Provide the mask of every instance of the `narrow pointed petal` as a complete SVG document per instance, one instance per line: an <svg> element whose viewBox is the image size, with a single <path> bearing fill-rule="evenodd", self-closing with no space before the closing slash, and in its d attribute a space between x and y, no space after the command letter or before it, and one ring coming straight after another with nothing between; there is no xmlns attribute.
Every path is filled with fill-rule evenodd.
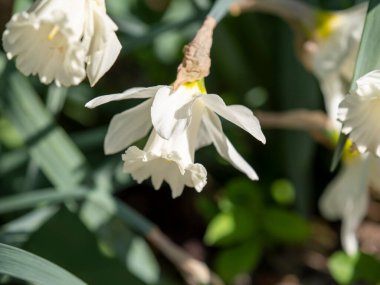
<svg viewBox="0 0 380 285"><path fill-rule="evenodd" d="M204 123L205 122L201 122L196 141L195 151L201 148L209 145L213 142L211 137Z"/></svg>
<svg viewBox="0 0 380 285"><path fill-rule="evenodd" d="M155 86L153 87L146 88L138 87L129 89L121 93L106 95L97 97L86 103L85 107L90 108L94 108L100 105L113 101L125 100L130 99L141 99L150 98L154 96L159 88L161 88L161 86Z"/></svg>
<svg viewBox="0 0 380 285"><path fill-rule="evenodd" d="M244 173L252 180L258 180L258 177L256 173L253 169L243 158L235 149L232 144L223 133L222 126L219 118L212 112L208 111L203 117L203 121L216 148L218 152L221 156L232 164L235 168Z"/></svg>
<svg viewBox="0 0 380 285"><path fill-rule="evenodd" d="M344 97L346 91L344 88L343 83L339 77L339 74L329 74L323 78L320 79L320 85L324 98L325 107L328 115L333 125L336 129L340 129L341 125L338 121L338 108L340 103Z"/></svg>
<svg viewBox="0 0 380 285"><path fill-rule="evenodd" d="M253 115L252 111L245 107L240 105L227 106L224 102L220 96L213 94L209 94L201 97L201 99L207 107L221 116L226 119L240 127L249 133L254 137L263 143L267 142L264 135L262 132L258 119Z"/></svg>
<svg viewBox="0 0 380 285"><path fill-rule="evenodd" d="M101 77L108 71L115 61L119 54L122 47L115 33L117 27L104 11L95 4L92 5L93 15L94 33L92 36L91 45L89 51L87 66L87 73L91 86L94 86Z"/></svg>
<svg viewBox="0 0 380 285"><path fill-rule="evenodd" d="M130 145L141 138L147 135L152 126L149 114L150 110L151 103L151 99L140 104L135 107L114 116L111 121L105 138L104 148L105 154L112 154L120 151L126 149Z"/></svg>
<svg viewBox="0 0 380 285"><path fill-rule="evenodd" d="M365 88L365 86L368 86L373 88L374 89L380 89L380 79L379 81L380 75L380 70L376 69L368 73L364 76L359 78L356 82L357 86L360 88ZM365 95L365 92L364 95L362 91L361 93L359 88L358 92L359 90L358 94L361 96Z"/></svg>
<svg viewBox="0 0 380 285"><path fill-rule="evenodd" d="M191 105L193 100L191 95L181 92L181 89L173 93L171 87L161 87L155 96L152 106L151 114L152 118L152 122L158 134L163 138L168 139L174 135L182 133L190 123Z"/></svg>

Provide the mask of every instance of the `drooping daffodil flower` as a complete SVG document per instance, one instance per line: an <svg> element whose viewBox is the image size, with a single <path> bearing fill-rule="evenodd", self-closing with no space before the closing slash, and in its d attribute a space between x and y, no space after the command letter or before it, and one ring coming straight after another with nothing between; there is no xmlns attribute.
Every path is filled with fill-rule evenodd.
<svg viewBox="0 0 380 285"><path fill-rule="evenodd" d="M338 125L336 109L348 90L353 76L354 69L365 20L368 3L364 2L345 10L335 12L316 10L315 15L316 21L314 27L306 28L307 40L303 43L302 48L300 53L305 64L318 78L323 95L327 112L334 123Z"/></svg>
<svg viewBox="0 0 380 285"><path fill-rule="evenodd" d="M232 164L236 168L247 175L251 180L258 180L258 175L236 150L224 134L218 114L246 131L265 144L265 139L258 120L248 108L238 105L227 106L219 96L214 94L207 94L202 81L183 84L174 92L171 86L160 86L145 88L133 88L122 93L97 97L86 104L87 108L93 108L108 102L129 99L148 99L142 103L113 117L107 132L104 145L105 153L110 154L123 150L139 139L147 135L153 126L146 146L141 150L135 146L130 146L122 156L124 163L124 171L131 174L134 179L139 183L151 177L154 188L159 189L165 180L171 188L173 197L178 197L183 192L184 186L194 187L199 193L206 184L207 173L205 168L200 164L194 162L195 150L213 143L220 155Z"/></svg>
<svg viewBox="0 0 380 285"><path fill-rule="evenodd" d="M352 140L359 135L364 135L359 128L347 141L343 151L342 162L341 168L336 176L329 184L326 188L319 202L321 213L324 217L330 220L341 220L341 240L343 248L349 255L355 255L359 249L359 244L357 236L358 229L367 213L370 196L369 193L369 187L375 191L380 191L380 159L372 154L364 153L363 145L353 144ZM376 72L357 80L357 90L352 93L345 96L339 108L333 101L327 101L326 104L333 104L330 108L333 114L337 114L339 119L341 119L343 124L343 132L347 134L353 130L352 127L362 123L365 128L371 123L375 124L377 120L373 119L372 122L367 121L369 117L376 115L375 111L366 110L376 105L373 99L358 97L361 95L367 95L374 90L374 86L368 83L380 84L379 78L376 81ZM331 133L333 133L332 140L336 145L341 127L336 124L331 124L332 128ZM368 133L376 135L376 130L371 129L367 129ZM361 106L361 100L366 101L367 106ZM348 110L353 107L356 110ZM332 121L335 117L330 118Z"/></svg>
<svg viewBox="0 0 380 285"><path fill-rule="evenodd" d="M38 75L41 83L48 84L54 81L58 86L66 86L77 85L87 76L92 86L105 74L113 64L122 48L115 33L117 27L107 14L104 0L37 0L28 11L15 14L7 24L2 37L3 46L9 60L15 58L17 68L25 75Z"/></svg>
<svg viewBox="0 0 380 285"><path fill-rule="evenodd" d="M376 191L380 191L380 159L370 154L362 154L356 153L343 159L343 164L342 168L335 178L330 183L325 190L319 202L319 205L322 215L329 220L342 220L341 233L341 240L344 250L351 255L355 255L358 251L358 246L357 231L368 210L369 198L369 186Z"/></svg>

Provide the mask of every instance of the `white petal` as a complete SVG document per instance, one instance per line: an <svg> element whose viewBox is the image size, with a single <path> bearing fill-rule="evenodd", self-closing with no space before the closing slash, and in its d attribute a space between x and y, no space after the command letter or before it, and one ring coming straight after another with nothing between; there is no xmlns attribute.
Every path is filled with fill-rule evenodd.
<svg viewBox="0 0 380 285"><path fill-rule="evenodd" d="M184 165L179 154L175 153L170 153L158 155L150 152L149 150L143 151L132 145L122 156L124 163L124 172L131 174L133 178L139 183L151 177L153 186L157 190L161 185L164 180L170 185L173 199L181 195L185 186L195 187L198 192L200 192L207 182L207 173L204 167L199 164L194 164Z"/></svg>
<svg viewBox="0 0 380 285"><path fill-rule="evenodd" d="M36 5L35 10L29 13L25 12L20 13L13 16L11 21L7 25L7 29L3 35L3 46L9 58L16 57L16 65L19 70L27 76L32 75L38 75L42 83L48 84L54 81L59 85L68 86L79 84L85 77L84 65L87 51L82 45L80 41L84 23L84 1L51 1L47 3L40 2ZM69 5L72 5L77 10L71 14Z"/></svg>
<svg viewBox="0 0 380 285"><path fill-rule="evenodd" d="M265 137L261 130L260 124L257 118L253 115L252 111L245 107L240 105L236 105L226 106L224 102L220 96L212 94L208 94L201 97L201 99L205 104L209 108L224 118L230 121L245 130L257 139L263 143L267 142L266 141Z"/></svg>
<svg viewBox="0 0 380 285"><path fill-rule="evenodd" d="M202 120L197 136L195 150L197 150L201 148L209 145L213 142L208 130L207 129Z"/></svg>
<svg viewBox="0 0 380 285"><path fill-rule="evenodd" d="M353 74L353 70L356 59L357 53L362 32L364 26L367 3L361 5L357 5L349 9L335 13L331 19L326 24L330 30L327 34L317 39L318 50L314 55L313 61L314 72L320 77L327 76L331 73L340 73L346 77L349 82Z"/></svg>
<svg viewBox="0 0 380 285"><path fill-rule="evenodd" d="M342 219L342 230L341 237L343 246L347 253L351 254L355 254L357 250L357 244L356 231L358 228L367 211L368 203L368 193L369 177L368 160L362 156L346 164L336 177L327 187L319 202L319 207L323 216L331 220Z"/></svg>
<svg viewBox="0 0 380 285"><path fill-rule="evenodd" d="M198 164L192 164L187 167L187 170L185 174L186 180L186 184L188 187L192 187L196 189L197 192L201 192L207 182L207 172L204 166L200 164L196 163Z"/></svg>
<svg viewBox="0 0 380 285"><path fill-rule="evenodd" d="M380 89L380 70L374 70L366 74L357 80L356 82L359 95L363 96L370 95L372 91L365 88ZM364 87L366 92L361 91Z"/></svg>
<svg viewBox="0 0 380 285"><path fill-rule="evenodd" d="M150 110L151 103L151 99L150 99L134 107L114 116L111 121L105 138L104 148L105 154L112 154L123 150L133 143L146 135L152 126L149 114Z"/></svg>
<svg viewBox="0 0 380 285"><path fill-rule="evenodd" d="M193 102L193 98L191 95L181 92L181 89L173 93L171 87L162 87L157 93L154 98L151 115L153 125L159 135L163 138L168 139L174 135L179 134L184 131L190 122L191 104Z"/></svg>
<svg viewBox="0 0 380 285"><path fill-rule="evenodd" d="M94 32L92 36L90 49L88 56L87 73L91 86L94 86L99 79L108 71L115 61L119 54L122 47L115 33L115 25L105 12L103 11L94 3L92 7L93 14Z"/></svg>
<svg viewBox="0 0 380 285"><path fill-rule="evenodd" d="M251 166L246 162L236 150L231 143L226 137L223 132L220 120L213 112L209 111L203 116L203 121L216 148L219 154L233 165L237 169L244 173L252 180L258 180L258 176Z"/></svg>
<svg viewBox="0 0 380 285"><path fill-rule="evenodd" d="M85 107L90 108L94 108L98 106L112 101L116 101L130 99L141 99L150 98L154 96L159 88L161 88L161 86L156 86L152 87L144 88L140 87L132 88L127 90L122 93L107 95L97 97L86 103Z"/></svg>
<svg viewBox="0 0 380 285"><path fill-rule="evenodd" d="M342 101L347 90L344 90L343 82L338 74L331 74L331 73L326 76L320 79L320 85L324 98L325 107L328 115L334 127L338 129L342 126L338 121L338 108L341 101Z"/></svg>
<svg viewBox="0 0 380 285"><path fill-rule="evenodd" d="M378 123L380 120L380 90L377 86L378 84L380 88L380 78L373 77L367 84L360 84L356 90L350 94L347 94L339 106L338 119L343 123L342 132L349 135L350 139L357 145L359 151L363 153L368 151L380 157L380 126ZM369 80L366 75L360 79L363 81ZM371 77L371 74L367 75Z"/></svg>

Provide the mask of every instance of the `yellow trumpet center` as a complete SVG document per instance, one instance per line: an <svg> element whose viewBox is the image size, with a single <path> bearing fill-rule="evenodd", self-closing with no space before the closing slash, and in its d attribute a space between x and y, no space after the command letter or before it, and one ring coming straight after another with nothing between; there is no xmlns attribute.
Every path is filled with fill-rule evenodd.
<svg viewBox="0 0 380 285"><path fill-rule="evenodd" d="M319 39L325 39L329 37L334 31L339 24L341 19L341 17L335 13L331 12L323 11L318 11L316 17L317 21L316 25L316 29L314 32L315 36Z"/></svg>
<svg viewBox="0 0 380 285"><path fill-rule="evenodd" d="M59 31L59 29L58 25L54 25L49 34L48 35L48 40L51 41L52 41Z"/></svg>
<svg viewBox="0 0 380 285"><path fill-rule="evenodd" d="M202 94L207 94L207 91L205 86L204 79L200 79L202 80L198 80L193 82L188 82L183 84L184 87L189 88L197 87L199 89Z"/></svg>
<svg viewBox="0 0 380 285"><path fill-rule="evenodd" d="M360 154L356 148L353 143L350 139L347 139L347 140L344 146L342 154L342 161L347 164L348 164L358 157ZM335 146L338 144L339 137L339 133L336 131L332 131L334 132L330 133L330 138L333 142Z"/></svg>

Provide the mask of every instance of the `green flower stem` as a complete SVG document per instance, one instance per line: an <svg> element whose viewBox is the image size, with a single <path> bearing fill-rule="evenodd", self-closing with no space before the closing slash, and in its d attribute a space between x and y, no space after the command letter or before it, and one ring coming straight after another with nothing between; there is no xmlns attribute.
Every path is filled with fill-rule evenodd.
<svg viewBox="0 0 380 285"><path fill-rule="evenodd" d="M228 12L233 1L234 0L217 0L214 4L209 13L207 15L215 19L217 23L221 21L226 15Z"/></svg>

